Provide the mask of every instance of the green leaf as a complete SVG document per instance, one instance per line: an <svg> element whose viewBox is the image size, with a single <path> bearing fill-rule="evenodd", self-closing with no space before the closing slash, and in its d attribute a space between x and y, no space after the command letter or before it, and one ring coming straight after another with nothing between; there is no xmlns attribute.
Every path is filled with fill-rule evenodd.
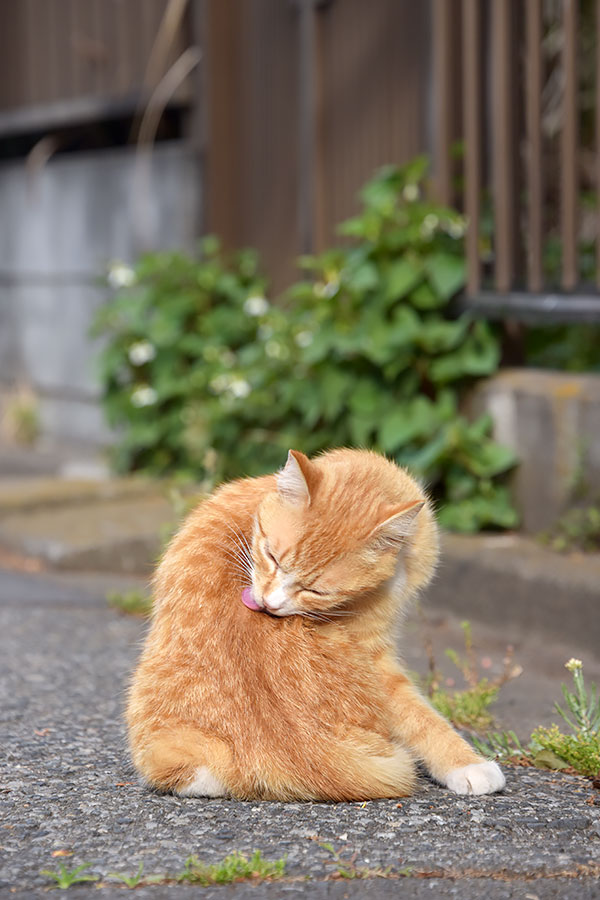
<svg viewBox="0 0 600 900"><path fill-rule="evenodd" d="M455 501L442 506L437 514L441 526L450 530L468 533L473 533L487 527L493 527L512 528L518 526L518 516L510 501L510 495L504 486L495 485L486 497L480 494L467 498L459 502Z"/></svg>
<svg viewBox="0 0 600 900"><path fill-rule="evenodd" d="M385 276L384 283L384 297L386 302L393 302L404 298L419 282L422 278L422 265L416 261L412 261L406 258L402 258L392 263Z"/></svg>
<svg viewBox="0 0 600 900"><path fill-rule="evenodd" d="M462 341L471 321L466 316L454 321L447 321L436 318L424 319L419 335L416 340L418 345L428 353L435 354L446 352L453 349Z"/></svg>
<svg viewBox="0 0 600 900"><path fill-rule="evenodd" d="M367 293L377 287L379 283L379 273L375 265L368 261L361 264L354 269L345 274L344 283L357 294L361 295Z"/></svg>
<svg viewBox="0 0 600 900"><path fill-rule="evenodd" d="M559 757L552 750L544 749L536 753L533 758L534 765L538 768L554 770L561 770L569 767L569 764Z"/></svg>
<svg viewBox="0 0 600 900"><path fill-rule="evenodd" d="M344 408L348 390L352 390L352 381L349 382L348 376L343 372L336 368L328 368L324 373L320 381L320 385L323 416L327 419L333 419L337 417Z"/></svg>
<svg viewBox="0 0 600 900"><path fill-rule="evenodd" d="M461 451L460 456L466 466L473 474L482 478L489 478L506 471L513 467L516 461L514 451L507 447L496 443L488 439L476 446L471 446L467 449Z"/></svg>
<svg viewBox="0 0 600 900"><path fill-rule="evenodd" d="M404 445L419 437L428 437L439 424L439 414L437 409L426 397L420 396L413 400L398 407L387 415L381 425L378 432L378 441L384 452L392 453Z"/></svg>
<svg viewBox="0 0 600 900"><path fill-rule="evenodd" d="M464 257L442 252L430 255L424 264L432 286L440 298L447 301L465 285L466 273Z"/></svg>
<svg viewBox="0 0 600 900"><path fill-rule="evenodd" d="M446 383L470 376L479 376L491 374L497 367L499 359L499 347L484 323L474 323L473 328L459 348L433 360L430 367L429 373L432 380L437 383Z"/></svg>
<svg viewBox="0 0 600 900"><path fill-rule="evenodd" d="M444 305L445 301L438 293L434 291L428 283L422 283L411 293L410 300L414 307L422 311L427 311L436 309Z"/></svg>
<svg viewBox="0 0 600 900"><path fill-rule="evenodd" d="M352 393L349 399L350 408L359 415L364 415L368 416L381 407L382 395L381 391L376 382L373 380L363 378L359 380L355 389Z"/></svg>
<svg viewBox="0 0 600 900"><path fill-rule="evenodd" d="M366 447L370 445L372 441L372 436L377 427L378 417L354 413L348 417L348 425L352 444L359 447Z"/></svg>

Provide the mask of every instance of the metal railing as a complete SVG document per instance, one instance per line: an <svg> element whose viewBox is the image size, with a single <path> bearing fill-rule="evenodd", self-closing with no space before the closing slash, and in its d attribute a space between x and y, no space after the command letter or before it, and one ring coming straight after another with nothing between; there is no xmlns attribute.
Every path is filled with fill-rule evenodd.
<svg viewBox="0 0 600 900"><path fill-rule="evenodd" d="M438 193L444 202L462 205L467 218L468 303L486 314L536 316L558 319L600 319L600 93L600 0L433 0L433 93L435 100L435 150ZM461 140L459 159L453 158L452 146Z"/></svg>

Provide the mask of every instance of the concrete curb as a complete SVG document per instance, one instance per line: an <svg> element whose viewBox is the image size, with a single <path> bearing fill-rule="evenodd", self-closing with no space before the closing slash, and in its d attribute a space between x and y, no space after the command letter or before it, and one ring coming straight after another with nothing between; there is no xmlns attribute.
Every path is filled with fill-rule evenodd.
<svg viewBox="0 0 600 900"><path fill-rule="evenodd" d="M464 536L446 534L443 539L442 562L436 580L427 593L427 601L438 608L447 609L464 618L484 621L505 631L543 635L558 639L567 639L583 649L597 653L600 646L600 555L560 555L540 546L533 540L517 535L492 535Z"/></svg>

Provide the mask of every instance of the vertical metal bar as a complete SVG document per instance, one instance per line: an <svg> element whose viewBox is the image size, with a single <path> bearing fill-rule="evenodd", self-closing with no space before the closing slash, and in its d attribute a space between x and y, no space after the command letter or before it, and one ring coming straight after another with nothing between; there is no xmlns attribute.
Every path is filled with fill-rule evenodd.
<svg viewBox="0 0 600 900"><path fill-rule="evenodd" d="M451 154L453 101L452 78L453 67L452 23L457 11L455 0L433 0L433 50L434 122L434 150L436 193L440 202L449 205L452 201L452 173Z"/></svg>
<svg viewBox="0 0 600 900"><path fill-rule="evenodd" d="M492 114L493 118L492 135L493 190L495 217L495 281L497 290L504 292L511 290L514 274L514 224L515 214L512 112L511 8L510 0L492 0L491 34L492 38Z"/></svg>
<svg viewBox="0 0 600 900"><path fill-rule="evenodd" d="M526 7L526 82L527 182L528 204L527 275L528 290L535 292L541 291L543 283L542 266L542 211L543 197L542 164L541 103L542 77L542 0L527 0Z"/></svg>
<svg viewBox="0 0 600 900"><path fill-rule="evenodd" d="M600 0L596 0L595 9L596 23L596 39L595 46L596 58L595 62L596 70L595 104L596 181L595 187L597 196L596 253L596 285L600 290Z"/></svg>
<svg viewBox="0 0 600 900"><path fill-rule="evenodd" d="M246 25L245 10L241 0L206 0L205 17L205 38L203 63L206 67L205 94L202 100L206 107L206 121L210 136L205 159L205 176L206 192L205 211L207 228L221 237L226 248L239 247L242 241L242 226L247 208L247 191L243 179L243 151L245 146L241 118L240 84L247 71L247 64L242 37Z"/></svg>
<svg viewBox="0 0 600 900"><path fill-rule="evenodd" d="M482 75L480 67L480 39L481 33L480 0L463 0L463 98L465 153L465 210L468 220L468 226L466 239L467 259L467 291L472 296L479 291L481 279L479 252L481 162L481 104L480 83Z"/></svg>
<svg viewBox="0 0 600 900"><path fill-rule="evenodd" d="M561 138L561 236L563 249L562 270L562 285L565 290L571 290L576 286L578 276L577 255L577 129L577 0L563 0L563 30L564 34L563 57L563 99L562 108L563 126Z"/></svg>
<svg viewBox="0 0 600 900"><path fill-rule="evenodd" d="M299 139L298 224L300 245L302 253L310 253L314 248L315 235L314 230L316 151L316 84L315 71L316 57L315 10L313 0L299 0Z"/></svg>

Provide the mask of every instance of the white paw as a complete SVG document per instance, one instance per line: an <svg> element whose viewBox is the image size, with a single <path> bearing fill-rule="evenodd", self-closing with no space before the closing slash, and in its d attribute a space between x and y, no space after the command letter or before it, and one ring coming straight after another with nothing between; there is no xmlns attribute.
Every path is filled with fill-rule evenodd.
<svg viewBox="0 0 600 900"><path fill-rule="evenodd" d="M460 794L467 794L478 795L496 792L503 789L505 785L505 778L503 772L495 762L489 761L485 762L472 764L452 770L448 773L445 779L445 784L450 790Z"/></svg>
<svg viewBox="0 0 600 900"><path fill-rule="evenodd" d="M212 774L207 766L201 766L196 770L193 780L186 786L181 788L176 792L183 797L218 797L227 795L227 790L222 782Z"/></svg>

